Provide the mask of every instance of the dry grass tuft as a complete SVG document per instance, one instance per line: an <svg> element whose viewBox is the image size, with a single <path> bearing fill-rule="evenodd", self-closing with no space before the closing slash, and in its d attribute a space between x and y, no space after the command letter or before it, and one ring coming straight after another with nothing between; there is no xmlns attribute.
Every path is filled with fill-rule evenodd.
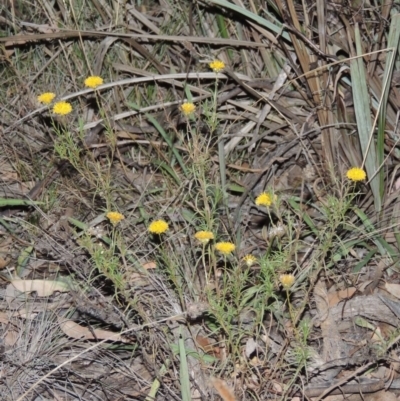
<svg viewBox="0 0 400 401"><path fill-rule="evenodd" d="M341 394L366 393L397 386L397 376L390 361L396 360L400 309L398 282L399 226L398 120L399 98L398 83L399 7L396 3L374 4L279 1L200 0L195 2L173 1L22 1L0 4L0 58L1 72L0 139L0 275L3 279L0 318L4 334L1 352L3 370L0 391L3 400L22 400L40 396L68 400L103 399L190 400L221 396L225 401L237 399L285 399L303 395L320 398L340 387ZM391 380L386 382L363 373L379 367Z"/></svg>

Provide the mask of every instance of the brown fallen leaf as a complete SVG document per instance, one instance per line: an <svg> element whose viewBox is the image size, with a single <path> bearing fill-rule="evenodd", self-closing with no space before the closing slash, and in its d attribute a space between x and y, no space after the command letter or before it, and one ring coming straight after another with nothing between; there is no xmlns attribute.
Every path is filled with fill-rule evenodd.
<svg viewBox="0 0 400 401"><path fill-rule="evenodd" d="M357 290L355 287L350 287L343 290L337 291L330 293L328 293L328 298L329 306L332 307L336 305L343 300L351 298Z"/></svg>
<svg viewBox="0 0 400 401"><path fill-rule="evenodd" d="M66 292L70 291L70 287L66 282L49 280L24 280L16 279L11 281L11 285L19 291L22 292L37 292L37 295L41 297L52 295L55 291L62 292Z"/></svg>
<svg viewBox="0 0 400 401"><path fill-rule="evenodd" d="M9 324L10 320L9 319L8 314L4 313L5 312L0 312L0 323L7 324Z"/></svg>
<svg viewBox="0 0 400 401"><path fill-rule="evenodd" d="M217 378L211 378L211 382L218 393L223 400L224 401L236 401L233 391L227 384L225 381Z"/></svg>
<svg viewBox="0 0 400 401"><path fill-rule="evenodd" d="M386 281L385 285L385 289L392 295L399 299L400 299L400 284L391 283L387 283Z"/></svg>
<svg viewBox="0 0 400 401"><path fill-rule="evenodd" d="M0 270L4 269L9 263L10 263L11 259L3 259L1 256L0 258Z"/></svg>
<svg viewBox="0 0 400 401"><path fill-rule="evenodd" d="M16 331L12 330L8 330L6 334L3 338L4 344L5 345L9 347L14 346L20 337L20 334Z"/></svg>
<svg viewBox="0 0 400 401"><path fill-rule="evenodd" d="M155 262L153 261L152 261L142 264L142 267L147 270L151 269L155 269L157 266Z"/></svg>
<svg viewBox="0 0 400 401"><path fill-rule="evenodd" d="M127 343L131 343L132 341L128 339L124 338L118 333L113 332L101 329L94 329L90 330L86 327L82 326L71 320L66 320L59 317L58 319L61 329L66 335L75 339L100 340L104 340L117 341Z"/></svg>
<svg viewBox="0 0 400 401"><path fill-rule="evenodd" d="M215 346L215 342L210 340L208 337L205 337L200 334L196 336L196 344L206 353L215 357L216 358L221 359L221 356L219 347Z"/></svg>

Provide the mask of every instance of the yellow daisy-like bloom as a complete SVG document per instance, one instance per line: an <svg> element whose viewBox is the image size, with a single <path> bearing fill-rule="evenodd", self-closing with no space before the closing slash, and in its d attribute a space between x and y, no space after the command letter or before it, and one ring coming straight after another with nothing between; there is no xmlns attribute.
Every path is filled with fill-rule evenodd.
<svg viewBox="0 0 400 401"><path fill-rule="evenodd" d="M215 245L215 249L224 255L227 255L233 252L236 248L234 244L229 242L220 242Z"/></svg>
<svg viewBox="0 0 400 401"><path fill-rule="evenodd" d="M162 234L167 231L169 227L167 222L166 222L163 220L158 220L154 221L149 225L148 230L150 233L157 234Z"/></svg>
<svg viewBox="0 0 400 401"><path fill-rule="evenodd" d="M225 63L224 62L217 59L209 63L209 67L215 72L217 73L222 71L225 67Z"/></svg>
<svg viewBox="0 0 400 401"><path fill-rule="evenodd" d="M295 280L295 276L291 274L283 274L281 275L280 275L279 279L284 289L288 289L294 284Z"/></svg>
<svg viewBox="0 0 400 401"><path fill-rule="evenodd" d="M186 116L190 115L191 114L195 111L196 107L193 103L185 102L180 107L181 112Z"/></svg>
<svg viewBox="0 0 400 401"><path fill-rule="evenodd" d="M106 216L115 227L119 222L125 218L121 213L117 212L108 212L106 215Z"/></svg>
<svg viewBox="0 0 400 401"><path fill-rule="evenodd" d="M256 198L255 203L258 206L267 206L267 207L271 206L272 202L272 197L269 193L265 192L263 192Z"/></svg>
<svg viewBox="0 0 400 401"><path fill-rule="evenodd" d="M89 76L89 77L85 79L84 83L86 87L92 88L94 89L103 84L103 80L101 77L97 76Z"/></svg>
<svg viewBox="0 0 400 401"><path fill-rule="evenodd" d="M352 167L354 168L349 169L346 174L348 179L355 182L362 181L366 179L366 173L363 169L356 167Z"/></svg>
<svg viewBox="0 0 400 401"><path fill-rule="evenodd" d="M250 254L248 254L243 257L243 261L245 262L248 267L250 267L255 263L257 262L257 258L254 256Z"/></svg>
<svg viewBox="0 0 400 401"><path fill-rule="evenodd" d="M64 101L60 101L60 102L55 103L53 107L53 113L55 114L62 115L66 115L72 112L72 107L70 103Z"/></svg>
<svg viewBox="0 0 400 401"><path fill-rule="evenodd" d="M214 239L214 235L212 232L208 231L198 231L194 236L197 240L204 244L207 244L210 240Z"/></svg>
<svg viewBox="0 0 400 401"><path fill-rule="evenodd" d="M45 104L49 104L52 102L56 95L54 93L50 92L45 92L37 97L37 100L41 103Z"/></svg>

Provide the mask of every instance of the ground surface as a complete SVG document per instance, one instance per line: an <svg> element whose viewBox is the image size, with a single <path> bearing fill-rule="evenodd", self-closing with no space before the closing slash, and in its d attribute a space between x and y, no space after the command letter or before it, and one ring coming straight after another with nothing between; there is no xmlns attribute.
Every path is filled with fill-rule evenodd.
<svg viewBox="0 0 400 401"><path fill-rule="evenodd" d="M5 1L0 6L0 324L0 400L250 400L341 399L394 400L400 387L398 345L400 332L399 235L398 109L400 105L398 48L400 32L399 3L384 3L239 0L81 1ZM100 77L102 82L85 81L89 77Z"/></svg>

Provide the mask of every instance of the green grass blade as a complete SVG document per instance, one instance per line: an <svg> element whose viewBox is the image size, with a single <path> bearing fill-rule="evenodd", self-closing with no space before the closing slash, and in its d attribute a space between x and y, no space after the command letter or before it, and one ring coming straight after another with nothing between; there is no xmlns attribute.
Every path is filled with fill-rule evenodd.
<svg viewBox="0 0 400 401"><path fill-rule="evenodd" d="M374 200L375 210L379 212L382 206L381 192L379 182L379 178L376 174L379 168L375 142L373 137L370 107L370 99L366 77L364 63L362 53L361 37L358 25L356 24L354 29L356 46L357 57L351 60L350 67L352 81L355 112L360 143L365 163L365 167L369 177L371 190L373 194Z"/></svg>
<svg viewBox="0 0 400 401"><path fill-rule="evenodd" d="M18 199L14 199L0 198L0 207L9 206L29 206L37 204L43 204L43 202L36 202L28 200Z"/></svg>
<svg viewBox="0 0 400 401"><path fill-rule="evenodd" d="M392 17L387 45L389 49L392 48L393 50L387 52L386 55L385 67L382 85L383 94L380 107L378 127L377 146L378 163L381 167L384 161L384 136L386 121L386 111L391 79L393 72L394 62L399 44L400 32L400 14L397 14ZM379 174L379 179L381 192L381 196L383 197L384 183L384 170L382 167Z"/></svg>
<svg viewBox="0 0 400 401"><path fill-rule="evenodd" d="M149 392L146 398L145 397L145 401L154 401L161 384L158 378L156 378L153 382ZM167 368L165 364L163 364L160 369L158 376L159 377L160 377L164 376L167 372ZM168 359L166 363L168 364Z"/></svg>
<svg viewBox="0 0 400 401"><path fill-rule="evenodd" d="M283 26L277 22L277 24L273 24L273 23L251 12L244 8L240 7L225 0L209 0L209 2L232 10L252 20L260 25L277 34L282 36L287 41L291 42L290 37L288 33L283 31ZM273 21L277 19L271 14L269 15Z"/></svg>
<svg viewBox="0 0 400 401"><path fill-rule="evenodd" d="M299 214L300 218L304 220L304 221L309 227L312 231L313 233L319 237L319 231L314 224L313 221L308 214L303 211L299 203L293 198L289 198L289 203L293 209L294 210Z"/></svg>
<svg viewBox="0 0 400 401"><path fill-rule="evenodd" d="M181 391L182 401L191 401L190 388L190 383L188 366L185 347L184 342L182 335L181 334L178 342L179 346L180 362L180 379Z"/></svg>
<svg viewBox="0 0 400 401"><path fill-rule="evenodd" d="M162 170L163 170L171 176L179 186L181 184L181 180L180 179L177 175L173 169L173 168L163 161L158 160L154 160L154 164Z"/></svg>
<svg viewBox="0 0 400 401"><path fill-rule="evenodd" d="M397 259L398 254L392 246L388 244L386 240L385 240L380 236L375 236L372 238L378 248L382 256L387 254ZM373 224L364 212L360 209L356 207L354 210L358 217L359 217L367 232L368 233L372 233L376 230Z"/></svg>
<svg viewBox="0 0 400 401"><path fill-rule="evenodd" d="M377 250L375 249L373 249L366 254L363 259L354 266L352 270L353 273L359 273L363 267L367 265L375 254L376 254Z"/></svg>
<svg viewBox="0 0 400 401"><path fill-rule="evenodd" d="M188 176L188 171L182 158L179 152L174 146L170 138L163 128L161 126L157 120L149 114L145 113L146 118L151 122L161 135L172 151L177 160L185 175L186 176ZM140 111L140 107L139 107L135 104L129 101L128 105L133 109L137 111Z"/></svg>

